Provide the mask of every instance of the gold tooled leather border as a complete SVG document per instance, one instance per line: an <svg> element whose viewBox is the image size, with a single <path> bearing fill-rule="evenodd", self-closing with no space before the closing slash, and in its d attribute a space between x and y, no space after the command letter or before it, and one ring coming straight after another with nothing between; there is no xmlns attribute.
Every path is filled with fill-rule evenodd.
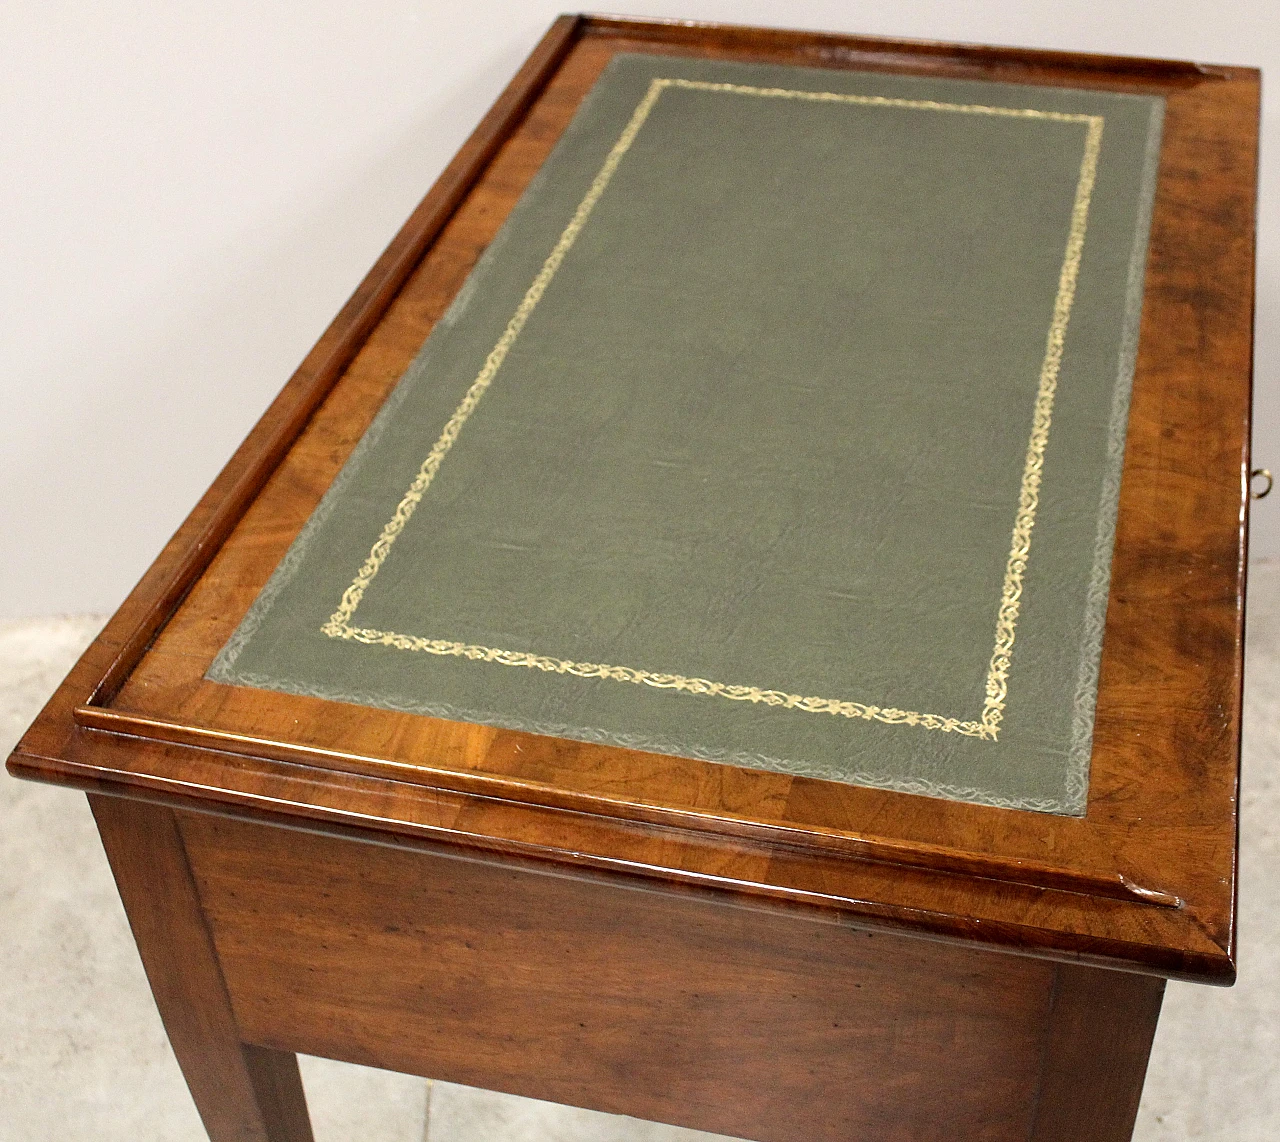
<svg viewBox="0 0 1280 1142"><path fill-rule="evenodd" d="M995 742L1007 701L1012 653L1067 327L1074 300L1105 120L1103 116L827 92L817 92L661 77L653 79L568 223L410 485L321 633L334 638L586 678L601 678L798 710L957 733ZM662 93L670 87L751 96L1082 123L1087 129L1066 247L1040 375L996 625L995 642L986 679L984 705L979 719L971 720L838 699L803 696L783 691L597 663L580 663L534 654L353 626L359 603L435 476L465 424L481 400Z"/></svg>

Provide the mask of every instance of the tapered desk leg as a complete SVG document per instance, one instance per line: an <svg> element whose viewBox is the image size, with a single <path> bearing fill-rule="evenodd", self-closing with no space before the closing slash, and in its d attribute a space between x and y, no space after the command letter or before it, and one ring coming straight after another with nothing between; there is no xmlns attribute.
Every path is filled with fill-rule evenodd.
<svg viewBox="0 0 1280 1142"><path fill-rule="evenodd" d="M1058 968L1032 1142L1129 1142L1132 1135L1165 987L1165 979L1062 963Z"/></svg>
<svg viewBox="0 0 1280 1142"><path fill-rule="evenodd" d="M118 798L90 795L89 800L164 1025L211 1142L314 1142L295 1055L242 1043L214 946L196 890L174 813L166 808Z"/></svg>

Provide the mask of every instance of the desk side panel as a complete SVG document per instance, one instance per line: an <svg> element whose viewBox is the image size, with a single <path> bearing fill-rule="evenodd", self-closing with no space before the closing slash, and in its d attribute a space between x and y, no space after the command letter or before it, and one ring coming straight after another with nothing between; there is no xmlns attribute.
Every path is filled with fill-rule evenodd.
<svg viewBox="0 0 1280 1142"><path fill-rule="evenodd" d="M603 884L539 876L526 871L281 830L198 814L180 814L183 835L242 1033L251 1042L769 1142L863 1137L917 1142L928 1138L1025 1139L1030 1129L1056 970L1052 964Z"/></svg>

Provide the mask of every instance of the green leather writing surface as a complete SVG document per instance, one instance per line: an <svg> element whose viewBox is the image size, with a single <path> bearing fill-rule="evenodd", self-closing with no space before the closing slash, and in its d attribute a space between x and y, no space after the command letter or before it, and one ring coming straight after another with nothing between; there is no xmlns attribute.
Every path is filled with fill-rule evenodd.
<svg viewBox="0 0 1280 1142"><path fill-rule="evenodd" d="M645 56L615 58L210 672L210 679L905 791L1057 813L1082 813L1162 100L1117 94Z"/></svg>

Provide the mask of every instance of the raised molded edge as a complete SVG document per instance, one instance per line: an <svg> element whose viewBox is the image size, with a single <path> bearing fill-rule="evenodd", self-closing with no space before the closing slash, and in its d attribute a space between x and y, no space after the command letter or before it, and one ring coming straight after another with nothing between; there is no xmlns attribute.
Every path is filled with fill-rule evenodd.
<svg viewBox="0 0 1280 1142"><path fill-rule="evenodd" d="M618 798L568 792L548 785L492 775L435 768L421 762L405 762L251 736L93 706L79 706L74 711L75 721L86 729L287 762L335 767L433 787L592 813L766 840L778 844L836 852L851 858L1132 902L1163 908L1180 908L1184 902L1174 894L1140 885L1124 874L1085 871L1037 861L808 826L773 824L728 813L695 812Z"/></svg>

